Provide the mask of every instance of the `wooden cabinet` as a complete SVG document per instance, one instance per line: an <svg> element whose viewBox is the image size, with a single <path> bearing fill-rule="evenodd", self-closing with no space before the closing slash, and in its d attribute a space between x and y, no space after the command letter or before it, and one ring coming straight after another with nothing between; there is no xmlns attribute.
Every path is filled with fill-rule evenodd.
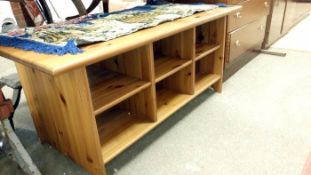
<svg viewBox="0 0 311 175"><path fill-rule="evenodd" d="M229 46L228 55L227 66L230 66L230 63L234 62L235 59L238 59L239 56L246 52L251 48L257 47L259 42L260 44L263 40L265 33L266 18L262 16L262 18L253 22L243 26L236 30L228 34L227 42ZM251 38L250 35L245 35L247 34L251 34Z"/></svg>
<svg viewBox="0 0 311 175"><path fill-rule="evenodd" d="M282 34L283 33L290 30L290 29L294 24L296 20L297 16L296 14L299 9L296 9L297 4L296 3L296 2L291 0L287 0L287 2L285 12L283 24Z"/></svg>
<svg viewBox="0 0 311 175"><path fill-rule="evenodd" d="M306 16L311 9L311 1L293 0L287 0L287 3L285 12L283 28L282 33L286 33L287 32L296 24L302 19Z"/></svg>
<svg viewBox="0 0 311 175"><path fill-rule="evenodd" d="M240 28L240 27L253 22L256 21L256 20L268 15L270 8L270 6L269 1L265 0L258 0L254 1L249 0L245 1L244 1L241 3L238 4L243 6L243 8L241 10L235 13L230 15L228 21L228 31L232 31L236 29Z"/></svg>
<svg viewBox="0 0 311 175"><path fill-rule="evenodd" d="M264 40L265 32L266 20L270 10L271 2L270 0L255 0L233 1L229 1L222 0L216 2L222 2L232 4L237 4L242 6L241 10L233 14L228 17L228 21L226 51L225 74L225 79L229 78L232 75L257 55L253 50L260 48Z"/></svg>
<svg viewBox="0 0 311 175"><path fill-rule="evenodd" d="M309 0L273 0L272 5L270 9L270 13L268 17L266 31L265 39L262 47L264 48L268 48L270 46L280 38L284 35L293 27L305 17L309 14L309 12L311 9L311 1Z"/></svg>
<svg viewBox="0 0 311 175"><path fill-rule="evenodd" d="M234 7L220 8L196 14L192 16L167 23L106 42L94 44L83 48L84 52L77 55L67 55L61 56L41 54L19 50L14 48L0 47L0 55L17 62L16 64L38 134L42 141L50 144L69 157L92 174L97 175L106 174L105 165L119 154L194 98L208 88L213 88L217 93L222 91L225 42L227 16L241 7Z"/></svg>
<svg viewBox="0 0 311 175"><path fill-rule="evenodd" d="M263 46L264 48L269 45L270 45L276 41L276 40L282 36L282 32L284 16L286 5L286 0L273 0L271 6L271 11L269 15L267 20L266 31L265 40L263 44Z"/></svg>

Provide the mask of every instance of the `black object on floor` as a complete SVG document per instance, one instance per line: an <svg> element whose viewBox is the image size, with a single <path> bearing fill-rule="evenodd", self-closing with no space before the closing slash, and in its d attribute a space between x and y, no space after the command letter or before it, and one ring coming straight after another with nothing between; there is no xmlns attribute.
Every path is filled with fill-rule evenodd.
<svg viewBox="0 0 311 175"><path fill-rule="evenodd" d="M0 88L4 87L5 86L9 87L13 89L13 97L11 98L13 102L13 106L14 110L11 114L9 118L10 123L13 129L15 130L14 123L13 119L15 111L18 107L20 102L22 87L19 78L17 74L13 74L0 78Z"/></svg>

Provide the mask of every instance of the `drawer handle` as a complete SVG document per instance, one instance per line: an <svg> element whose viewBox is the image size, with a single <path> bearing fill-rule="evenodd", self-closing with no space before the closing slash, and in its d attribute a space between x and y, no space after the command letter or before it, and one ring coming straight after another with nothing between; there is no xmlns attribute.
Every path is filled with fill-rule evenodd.
<svg viewBox="0 0 311 175"><path fill-rule="evenodd" d="M236 46L239 47L241 46L240 40L236 40L235 43Z"/></svg>
<svg viewBox="0 0 311 175"><path fill-rule="evenodd" d="M266 1L265 0L264 5L267 9L268 8L270 7L269 3Z"/></svg>
<svg viewBox="0 0 311 175"><path fill-rule="evenodd" d="M241 12L237 12L235 15L236 18L241 19L242 17Z"/></svg>

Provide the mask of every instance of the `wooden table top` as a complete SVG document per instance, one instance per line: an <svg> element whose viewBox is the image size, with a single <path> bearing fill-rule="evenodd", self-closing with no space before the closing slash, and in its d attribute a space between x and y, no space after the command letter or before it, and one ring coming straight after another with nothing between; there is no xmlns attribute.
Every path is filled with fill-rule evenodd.
<svg viewBox="0 0 311 175"><path fill-rule="evenodd" d="M52 75L56 75L67 72L76 68L86 66L131 50L166 37L167 37L194 27L214 20L223 17L240 9L242 6L230 6L232 7L219 8L209 11L196 14L188 17L165 23L155 27L139 31L135 33L109 41L90 45L81 48L85 51L81 54L73 55L69 54L62 56L42 54L31 51L25 51L14 48L0 46L0 56L14 61Z"/></svg>

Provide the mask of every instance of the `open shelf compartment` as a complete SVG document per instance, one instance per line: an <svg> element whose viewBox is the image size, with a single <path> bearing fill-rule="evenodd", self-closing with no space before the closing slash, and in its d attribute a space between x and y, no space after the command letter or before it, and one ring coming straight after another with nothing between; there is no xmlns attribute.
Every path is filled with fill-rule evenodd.
<svg viewBox="0 0 311 175"><path fill-rule="evenodd" d="M217 21L214 21L209 23L201 25L196 27L196 45L195 56L195 60L197 60L201 59L210 54L220 49L221 45L216 42L217 31L216 22Z"/></svg>
<svg viewBox="0 0 311 175"><path fill-rule="evenodd" d="M192 59L194 50L193 46L194 40L194 31L193 29L186 31L167 38L162 39L153 43L154 56L155 68L155 77L156 83L175 73L184 68L192 63Z"/></svg>
<svg viewBox="0 0 311 175"><path fill-rule="evenodd" d="M155 123L154 118L156 114L154 112L154 108L155 108L149 100L150 92L151 88L147 88L147 89L137 94L114 106L102 113L96 117L97 127L98 129L101 146L102 155L104 162L108 162L141 137L152 128Z"/></svg>
<svg viewBox="0 0 311 175"><path fill-rule="evenodd" d="M196 93L200 93L213 85L217 82L221 80L221 76L215 73L214 72L215 59L215 55L216 54L212 53L208 55L197 61L196 60L195 69L196 70L195 77L195 89Z"/></svg>
<svg viewBox="0 0 311 175"><path fill-rule="evenodd" d="M146 48L142 47L114 57L91 65L87 67L87 71L90 87L94 110L95 116L103 112L111 107L128 98L151 86L150 77L144 72L149 72L144 69L148 69L148 65L145 64L147 58L143 56L148 54L140 54L148 52Z"/></svg>
<svg viewBox="0 0 311 175"><path fill-rule="evenodd" d="M194 93L194 77L193 70L194 72L192 65L186 67L174 74L161 81L156 84L157 106L157 110L158 120L163 120L168 117L178 109L187 103L191 98Z"/></svg>

